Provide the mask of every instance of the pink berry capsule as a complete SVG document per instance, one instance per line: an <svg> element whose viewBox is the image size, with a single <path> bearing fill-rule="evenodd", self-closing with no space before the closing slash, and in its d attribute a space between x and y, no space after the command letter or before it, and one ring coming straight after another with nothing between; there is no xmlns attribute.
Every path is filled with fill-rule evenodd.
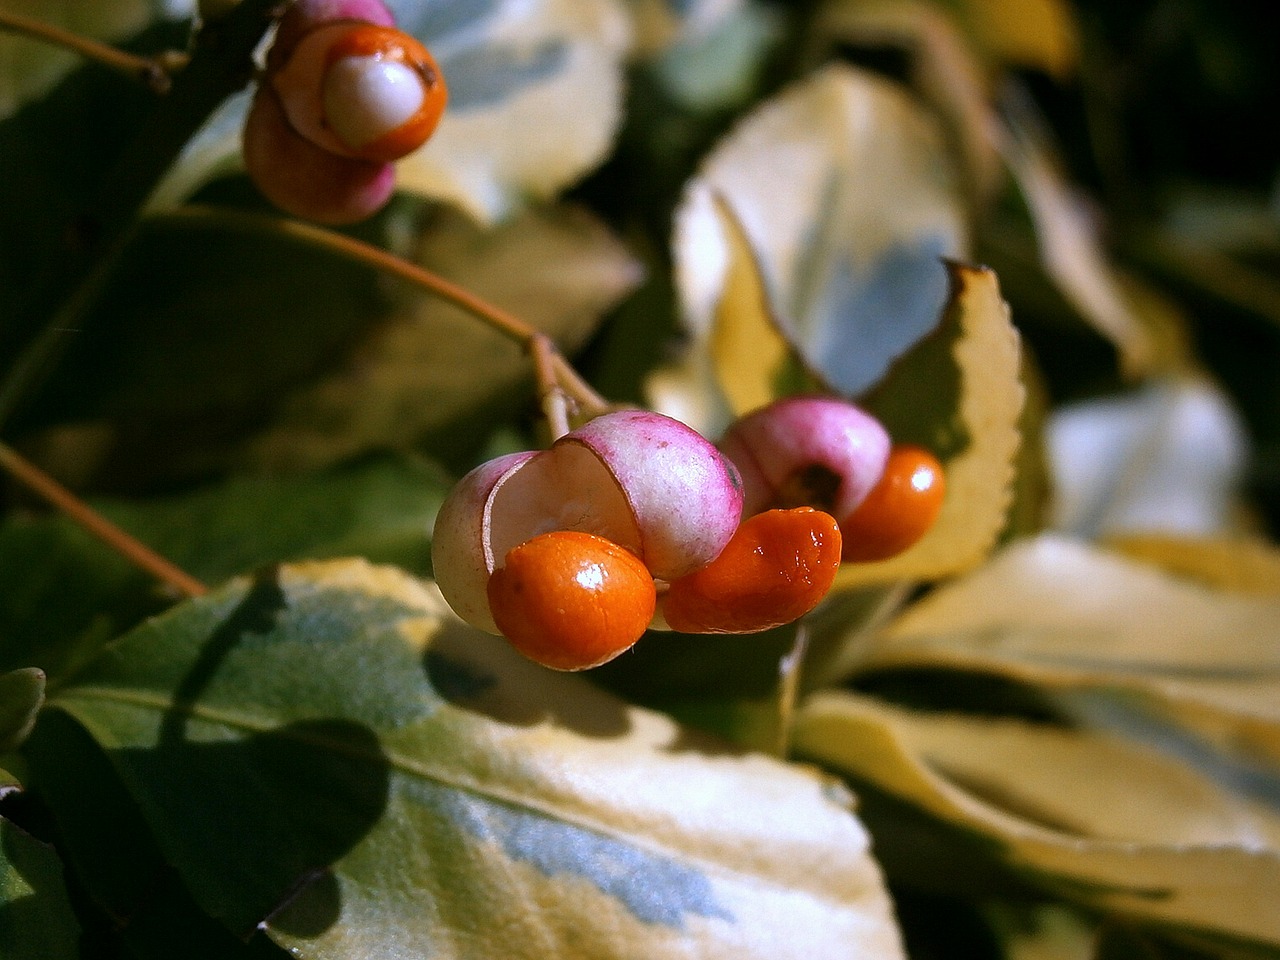
<svg viewBox="0 0 1280 960"><path fill-rule="evenodd" d="M741 471L746 495L744 510L748 516L769 509L809 505L841 519L850 515L867 496L883 474L890 448L890 437L877 419L853 404L838 398L815 396L798 396L781 399L736 421L722 439L719 446Z"/></svg>
<svg viewBox="0 0 1280 960"><path fill-rule="evenodd" d="M716 447L687 425L664 415L642 410L625 410L598 417L557 441L557 446L579 445L593 452L613 476L633 513L640 537L638 553L656 578L672 580L710 562L720 553L736 531L742 515L743 487L737 469Z"/></svg>
<svg viewBox="0 0 1280 960"><path fill-rule="evenodd" d="M394 29L394 18L380 0L298 0L287 7L267 55L266 78L257 91L243 133L243 154L249 176L272 203L291 214L327 224L342 224L360 221L380 209L394 192L395 172L390 162L418 147L436 128L447 94L436 63L418 41Z"/></svg>
<svg viewBox="0 0 1280 960"><path fill-rule="evenodd" d="M491 633L500 633L491 614L487 594L487 584L496 566L505 553L495 555L492 546L492 499L494 491L537 454L531 450L496 458L479 465L464 476L449 493L437 514L432 541L432 563L434 579L446 600L457 615L474 626Z"/></svg>
<svg viewBox="0 0 1280 960"><path fill-rule="evenodd" d="M742 494L737 472L715 447L690 428L670 418L641 411L625 411L604 415L559 439L547 451L513 454L482 465L465 476L448 496L437 517L433 542L433 563L436 579L446 600L461 617L481 629L498 632L488 602L488 582L512 550L543 534L569 531L601 537L636 556L653 577L670 581L704 565L720 553L736 531L741 515Z"/></svg>
<svg viewBox="0 0 1280 960"><path fill-rule="evenodd" d="M372 163L331 153L298 134L288 122L277 98L268 90L260 89L255 96L247 118L242 140L242 153L247 172L262 194L276 207L292 215L320 223L336 225L352 223L365 219L382 208L394 192L396 171L390 163Z"/></svg>

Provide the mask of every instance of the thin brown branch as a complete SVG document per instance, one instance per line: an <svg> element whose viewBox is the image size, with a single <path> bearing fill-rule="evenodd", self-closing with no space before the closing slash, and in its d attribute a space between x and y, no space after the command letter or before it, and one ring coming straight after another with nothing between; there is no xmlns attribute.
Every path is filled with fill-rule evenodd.
<svg viewBox="0 0 1280 960"><path fill-rule="evenodd" d="M411 283L460 308L496 331L524 347L535 359L538 341L545 341L548 368L566 398L591 416L611 410L609 402L589 386L545 334L518 317L476 295L460 285L376 246L330 229L302 221L242 211L196 205L189 205L159 215L155 218L166 222L189 223L281 236L344 256Z"/></svg>
<svg viewBox="0 0 1280 960"><path fill-rule="evenodd" d="M172 72L182 66L185 61L184 55L170 51L157 57L144 57L69 31L56 25L0 9L0 30L5 30L69 50L80 56L142 82L159 95L167 93L171 85Z"/></svg>
<svg viewBox="0 0 1280 960"><path fill-rule="evenodd" d="M569 433L568 407L565 392L559 383L553 360L558 354L554 345L548 337L541 335L532 339L531 346L540 404L546 419L552 442Z"/></svg>
<svg viewBox="0 0 1280 960"><path fill-rule="evenodd" d="M6 444L0 441L0 467L84 529L140 568L183 595L194 598L207 592L207 587L108 520L39 468L28 461Z"/></svg>

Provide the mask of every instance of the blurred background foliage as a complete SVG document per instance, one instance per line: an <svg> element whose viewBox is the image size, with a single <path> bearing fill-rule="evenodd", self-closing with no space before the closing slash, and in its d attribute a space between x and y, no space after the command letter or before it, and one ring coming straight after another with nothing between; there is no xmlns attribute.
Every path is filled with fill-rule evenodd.
<svg viewBox="0 0 1280 960"><path fill-rule="evenodd" d="M683 315L673 219L724 136L821 64L840 60L891 78L941 119L963 183L969 258L993 266L1028 349L1027 455L1008 536L1038 533L1048 520L1039 442L1050 414L1078 401L1124 399L1109 411L1161 447L1192 446L1171 459L1119 449L1116 470L1142 486L1134 503L1083 504L1062 526L1090 538L1130 508L1165 505L1158 476L1203 460L1206 528L1280 536L1280 64L1280 9L1198 0L1107 3L1100 0L818 0L707 4L634 0L629 10L660 11L625 54L611 4L457 4L455 23L437 5L401 0L397 5L464 53L486 30L450 32L472 17L555 9L545 70L563 69L598 95L579 117L556 98L557 135L572 144L553 172L524 157L502 111L548 78L514 69L459 101L502 117L464 129L495 162L470 181L446 164L417 170L391 208L351 232L453 276L553 333L589 380L615 401L649 403L655 370L677 361L698 335ZM110 280L84 308L69 347L5 426L5 435L139 536L209 583L278 561L354 554L429 574L429 522L454 475L489 454L535 443L537 410L520 352L459 315L349 261L158 213L146 221ZM1140 922L1071 870L1014 870L993 851L1008 836L986 824L927 813L931 795L895 789L914 754L884 764L886 783L829 750L817 719L809 750L856 787L912 957L1070 958L1275 956L1271 948ZM1017 658L985 660L921 604L940 651L883 648L859 664L823 659L824 629L857 658L885 613L919 594L909 582L894 590L849 591L814 619L818 668L846 687L827 718L837 728L988 737L987 719L1015 740L1110 758L1096 726L1148 743L1113 688L1098 703L1061 691L1062 677L1025 676ZM0 534L0 667L62 669L91 659L113 637L169 603L146 578L9 484ZM100 157L51 149L69 128L108 150L127 137L145 98L87 68L0 131L0 281L13 291L32 281L31 264L62 240L49 211L73 210ZM795 636L775 631L744 653L739 640L649 636L633 656L593 676L598 684L758 747L787 723L774 688ZM1035 589L1073 561L1081 589L1150 581L1049 541L1025 566L1008 559L987 586L962 582L955 607L975 616L1014 596L1014 627L1041 627ZM234 165L235 122L206 131L211 160L185 158L197 201L212 208L265 209ZM955 780L992 805L1058 827L1053 764L1042 764L1030 803L1010 787L1021 769ZM1275 552L1178 553L1195 578L1275 594ZM1235 436L1231 410L1157 385L1204 365L1236 404L1248 438ZM1151 668L1144 611L1100 618L1133 629L1105 681ZM1236 812L1239 769L1211 769L1206 810ZM0 367L37 334L11 321L15 297L0 299ZM1248 671L1270 634L1264 629L1222 639L1220 655ZM15 771L0 782L6 818L41 826ZM1213 659L1194 628L1165 666L1178 678ZM53 723L33 745L57 794L56 754L75 738ZM1175 809L1160 852L1199 854ZM112 32L135 35L165 4L139 2ZM680 16L714 8L732 13L679 37ZM5 679L39 711L44 689L19 670ZM1205 772L1190 762L1149 774L1157 788ZM1204 618L1253 606L1224 588ZM540 682L522 665L496 670L541 697ZM182 27L153 25L132 42L182 38ZM1274 769L1242 777L1275 791ZM1003 154L987 139L996 118L1004 125ZM1082 645L1106 632L1081 618ZM364 583L344 614L361 620ZM1167 567L1176 564L1158 541L1145 546ZM1234 502L1237 466L1243 465L1245 504ZM54 924L68 908L56 897L45 908ZM1073 488L1064 473L1054 477L1061 502ZM416 664L395 682L425 683ZM334 681L335 713L351 693ZM792 387L816 371L790 367ZM145 674L151 652L125 666ZM1107 797L1085 811L1106 819ZM907 724L896 709L924 711Z"/></svg>

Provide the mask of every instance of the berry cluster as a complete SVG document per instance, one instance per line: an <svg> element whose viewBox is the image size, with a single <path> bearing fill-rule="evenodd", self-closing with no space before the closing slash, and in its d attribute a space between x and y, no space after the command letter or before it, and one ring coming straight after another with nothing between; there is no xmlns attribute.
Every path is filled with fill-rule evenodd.
<svg viewBox="0 0 1280 960"><path fill-rule="evenodd" d="M393 17L380 0L295 0L282 16L243 133L243 156L251 178L270 201L291 214L324 223L350 223L367 217L389 200L395 181L393 162L421 146L434 131L448 98L441 72L428 50L418 40L395 28Z"/></svg>
<svg viewBox="0 0 1280 960"><path fill-rule="evenodd" d="M630 647L650 626L692 633L752 633L791 622L813 609L831 588L841 560L880 560L907 548L928 530L940 509L944 488L941 466L917 447L892 449L886 432L875 418L845 401L817 396L784 399L737 421L717 446L674 419L646 411L620 411L601 416L558 439L548 450L513 453L480 465L463 478L443 504L435 526L432 564L443 595L461 617L479 628L505 635L520 652L552 668L577 671L602 664Z"/></svg>

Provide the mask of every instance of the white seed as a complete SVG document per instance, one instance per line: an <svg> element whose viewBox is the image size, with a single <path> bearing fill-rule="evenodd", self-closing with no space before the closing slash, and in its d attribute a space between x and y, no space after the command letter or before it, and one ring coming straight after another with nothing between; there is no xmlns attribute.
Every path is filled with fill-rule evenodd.
<svg viewBox="0 0 1280 960"><path fill-rule="evenodd" d="M426 93L421 75L413 68L403 62L371 56L343 57L329 67L324 79L323 104L326 123L336 136L352 149L358 149L400 128L421 109Z"/></svg>

